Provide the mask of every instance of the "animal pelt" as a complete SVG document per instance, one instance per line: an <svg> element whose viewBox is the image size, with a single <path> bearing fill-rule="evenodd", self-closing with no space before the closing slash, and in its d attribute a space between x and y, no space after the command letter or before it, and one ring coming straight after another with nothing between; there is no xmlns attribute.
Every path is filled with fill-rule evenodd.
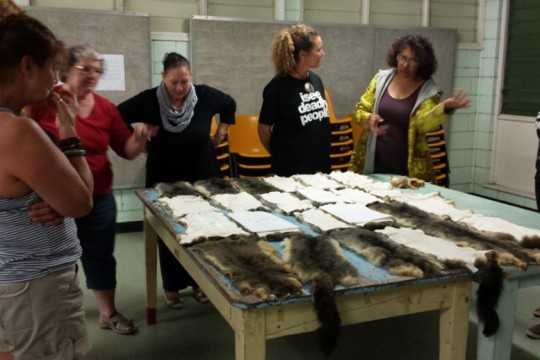
<svg viewBox="0 0 540 360"><path fill-rule="evenodd" d="M540 237L535 235L531 235L533 236L526 236L522 238L521 245L522 247L530 249L540 249Z"/></svg>
<svg viewBox="0 0 540 360"><path fill-rule="evenodd" d="M274 300L280 297L302 294L302 284L292 271L286 266L276 254L273 246L255 235L250 236L232 236L213 241L208 241L195 245L191 249L201 252L207 260L211 263L221 272L230 278L235 287L244 295L254 294L264 300Z"/></svg>
<svg viewBox="0 0 540 360"><path fill-rule="evenodd" d="M230 180L233 184L241 190L249 193L255 196L258 195L274 191L280 191L276 188L263 180L259 178L249 177L244 178L236 178Z"/></svg>
<svg viewBox="0 0 540 360"><path fill-rule="evenodd" d="M365 257L371 263L378 266L384 266L391 274L421 278L425 276L435 276L447 273L450 271L458 269L466 269L465 264L461 261L449 261L439 260L434 256L430 254L426 254L393 241L388 236L384 234L360 228L338 230L330 231L328 236L336 240L343 246Z"/></svg>
<svg viewBox="0 0 540 360"><path fill-rule="evenodd" d="M526 269L529 263L534 263L535 259L531 256L527 250L523 249L517 241L511 235L503 233L480 231L464 224L440 217L404 203L393 201L386 203L379 202L368 205L370 209L391 215L399 224L413 228L420 229L429 235L453 241L460 246L465 246L474 248L478 250L495 250L499 252L506 252L507 254L499 257L499 265L510 264L518 267L522 269Z"/></svg>
<svg viewBox="0 0 540 360"><path fill-rule="evenodd" d="M195 189L189 182L183 181L178 181L171 183L166 183L162 182L156 184L154 188L158 193L160 197L173 197L181 195L188 195L201 196L202 194Z"/></svg>
<svg viewBox="0 0 540 360"><path fill-rule="evenodd" d="M393 178L389 181L392 186L404 189L416 189L420 187L424 186L425 182L424 180L416 178L410 178L406 176L402 176L397 178Z"/></svg>
<svg viewBox="0 0 540 360"><path fill-rule="evenodd" d="M233 184L228 180L220 178L209 178L211 179L199 180L193 184L194 188L207 197L219 194L236 194L240 192L240 190L233 186Z"/></svg>
<svg viewBox="0 0 540 360"><path fill-rule="evenodd" d="M341 249L336 241L325 236L313 237L303 234L294 234L284 240L283 259L303 282L312 282L312 288L315 312L318 320L321 325L317 332L319 347L322 352L329 355L337 345L341 321L335 300L334 287L336 283L345 286L354 286L359 284L358 272L344 256Z"/></svg>
<svg viewBox="0 0 540 360"><path fill-rule="evenodd" d="M499 298L503 288L503 271L499 265L497 259L497 253L493 251L486 253L485 260L477 260L474 265L483 271L481 273L481 278L477 292L477 311L478 317L484 324L483 335L490 336L495 334L499 327L499 318L495 309Z"/></svg>

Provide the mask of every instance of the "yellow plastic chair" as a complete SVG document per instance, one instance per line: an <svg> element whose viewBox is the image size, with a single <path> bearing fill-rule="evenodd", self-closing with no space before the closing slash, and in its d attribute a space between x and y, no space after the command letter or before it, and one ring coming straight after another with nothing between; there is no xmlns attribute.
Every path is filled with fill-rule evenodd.
<svg viewBox="0 0 540 360"><path fill-rule="evenodd" d="M234 160L238 177L253 176L262 176L269 175L271 171L271 159L270 155L266 150L260 141L258 134L258 114L237 114L235 120L235 124L229 127L229 148Z"/></svg>

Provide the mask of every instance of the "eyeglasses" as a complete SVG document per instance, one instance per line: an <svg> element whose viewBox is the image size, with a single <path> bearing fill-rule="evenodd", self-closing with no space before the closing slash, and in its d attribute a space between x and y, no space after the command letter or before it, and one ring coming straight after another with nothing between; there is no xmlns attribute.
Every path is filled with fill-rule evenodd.
<svg viewBox="0 0 540 360"><path fill-rule="evenodd" d="M397 61L402 63L406 63L409 65L413 66L417 66L419 63L416 59L408 58L402 55L397 55L396 60L397 58Z"/></svg>
<svg viewBox="0 0 540 360"><path fill-rule="evenodd" d="M101 69L96 68L88 66L86 66L74 65L74 67L86 75L95 75L100 76L103 74L103 70Z"/></svg>

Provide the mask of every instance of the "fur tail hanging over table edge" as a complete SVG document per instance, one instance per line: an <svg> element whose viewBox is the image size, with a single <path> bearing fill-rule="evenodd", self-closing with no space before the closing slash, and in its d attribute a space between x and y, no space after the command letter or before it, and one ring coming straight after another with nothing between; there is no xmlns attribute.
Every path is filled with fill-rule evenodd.
<svg viewBox="0 0 540 360"><path fill-rule="evenodd" d="M330 355L337 346L340 331L341 321L335 300L334 285L331 276L325 273L323 273L313 281L313 291L314 309L321 326L317 331L317 337L320 350L326 355Z"/></svg>
<svg viewBox="0 0 540 360"><path fill-rule="evenodd" d="M487 337L494 335L498 330L500 323L498 315L495 309L499 298L503 289L503 271L497 262L497 256L496 252L492 251L485 254L486 261L475 261L475 266L482 270L482 275L477 292L477 301L476 308L479 320L484 324L483 334Z"/></svg>

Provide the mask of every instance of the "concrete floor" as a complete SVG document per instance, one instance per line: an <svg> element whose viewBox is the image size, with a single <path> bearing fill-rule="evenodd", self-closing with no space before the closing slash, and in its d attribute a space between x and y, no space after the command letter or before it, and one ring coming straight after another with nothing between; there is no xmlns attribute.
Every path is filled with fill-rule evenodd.
<svg viewBox="0 0 540 360"><path fill-rule="evenodd" d="M116 255L118 266L117 308L126 316L135 320L139 328L138 334L131 336L118 335L109 330L100 330L97 325L97 312L93 294L85 289L85 300L89 330L93 347L85 360L170 360L174 359L189 360L209 360L234 359L234 332L211 304L200 304L191 299L189 289L185 293L185 305L183 310L171 310L165 306L158 283L157 325L150 326L145 323L145 296L144 241L142 232L121 233L117 236ZM316 345L314 333L310 333L269 340L266 347L266 360L343 359L395 360L400 359L433 360L438 358L438 315L435 311L423 314L406 316L343 327L337 349L328 357L320 353ZM540 323L540 319L533 317L532 310L540 305L540 286L521 290L518 300L518 306L511 360L540 360L540 340L527 339L524 332L531 325ZM476 359L476 329L475 315L472 309L468 337L467 360ZM84 285L84 275L80 276Z"/></svg>

